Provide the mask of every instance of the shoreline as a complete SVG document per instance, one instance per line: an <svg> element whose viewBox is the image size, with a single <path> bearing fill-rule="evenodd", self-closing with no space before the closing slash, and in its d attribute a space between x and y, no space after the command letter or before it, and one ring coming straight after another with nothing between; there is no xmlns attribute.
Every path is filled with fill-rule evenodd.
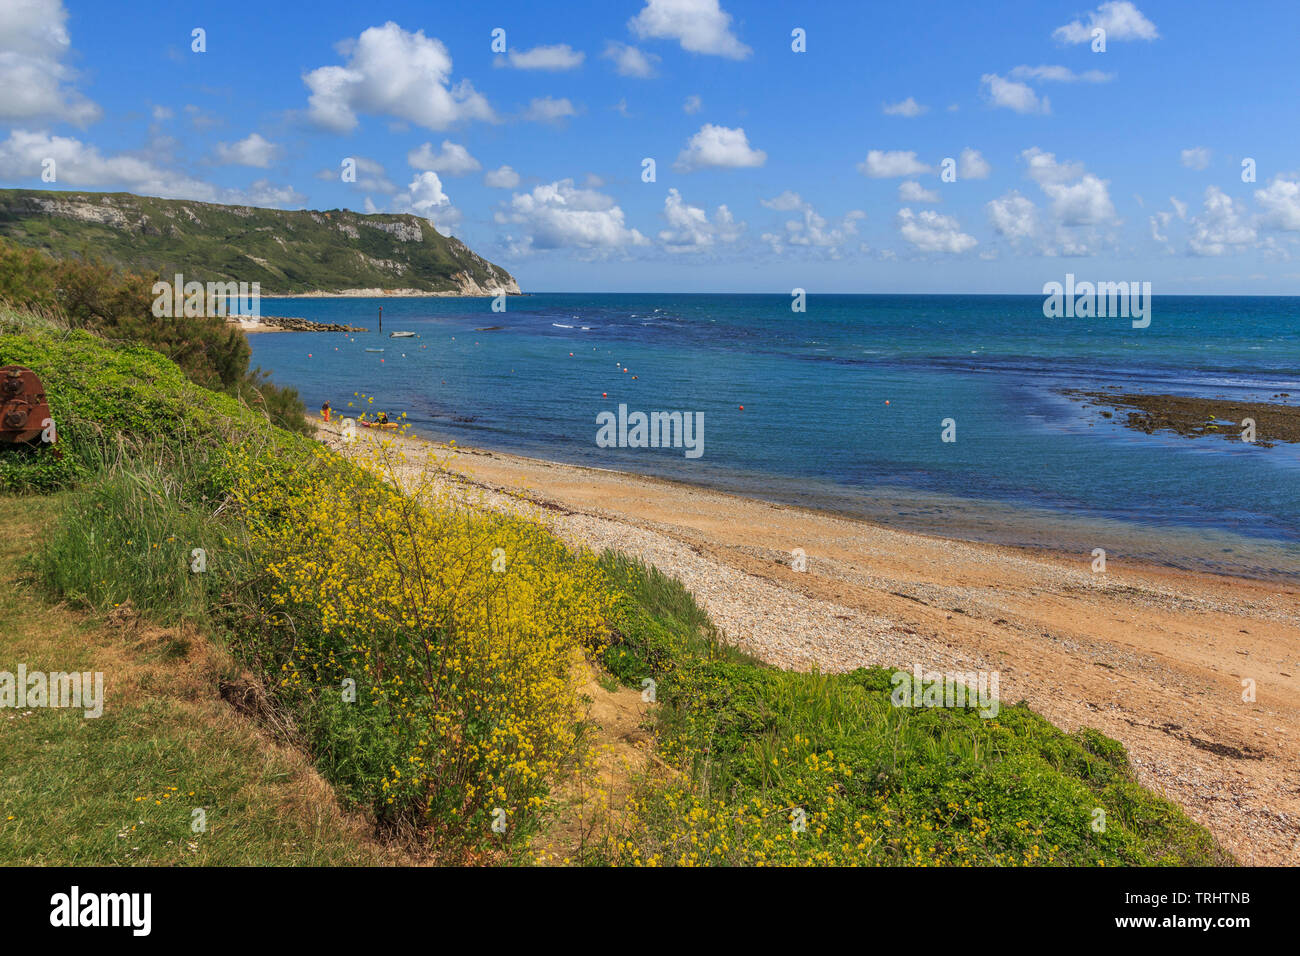
<svg viewBox="0 0 1300 956"><path fill-rule="evenodd" d="M521 296L529 294L518 291L500 290L496 291L466 292L458 290L432 291L409 289L388 290L376 288L369 289L352 289L327 292L318 290L294 293L260 293L260 298L267 299L290 298L432 298L449 297L474 298L492 298L504 292L507 296Z"/></svg>
<svg viewBox="0 0 1300 956"><path fill-rule="evenodd" d="M627 551L681 579L722 629L727 641L778 667L842 671L868 665L947 671L998 670L1004 702L1024 701L1065 731L1091 725L1126 745L1139 781L1178 802L1246 864L1300 863L1300 798L1291 782L1300 775L1300 758L1287 743L1300 735L1300 588L1293 583L1245 578L1114 559L1103 574L1092 573L1087 556L967 541L890 528L868 520L630 473L447 445L403 435L385 437L415 462L430 454L446 454L453 479L475 488L489 507L539 514L571 545ZM343 447L333 427L321 427L317 437L345 454L370 445ZM1257 700L1243 701L1242 679L1255 681ZM806 571L792 567L796 547L806 553Z"/></svg>
<svg viewBox="0 0 1300 956"><path fill-rule="evenodd" d="M964 498L949 494L891 487L868 490L865 499L853 490L829 481L804 480L773 474L730 472L727 479L701 479L588 464L530 449L517 450L456 444L460 452L564 468L716 494L860 522L926 538L1012 549L1029 557L1054 555L1085 561L1100 541L1112 559L1121 554L1127 566L1275 583L1300 580L1300 547L1285 539L1244 535L1225 527L1168 525L1110 516L1061 513L1039 505L994 499ZM406 433L409 438L444 448L446 440L420 433L412 423ZM944 511L944 529L936 531L934 518L913 519L912 514L932 515L936 509ZM873 508L861 507L862 500L872 501Z"/></svg>
<svg viewBox="0 0 1300 956"><path fill-rule="evenodd" d="M246 334L256 334L272 332L331 332L347 334L366 333L370 329L335 323L322 323L297 317L275 316L261 316L254 318L242 316L227 317L227 326L238 329Z"/></svg>

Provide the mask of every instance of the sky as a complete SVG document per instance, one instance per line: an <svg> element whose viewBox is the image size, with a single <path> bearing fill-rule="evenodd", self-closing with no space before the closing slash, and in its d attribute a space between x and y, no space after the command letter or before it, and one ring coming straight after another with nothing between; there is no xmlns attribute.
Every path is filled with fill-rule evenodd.
<svg viewBox="0 0 1300 956"><path fill-rule="evenodd" d="M1300 294L1300 125L1297 121L1299 3L1289 0L991 1L987 3L692 0L576 0L564 3L319 2L2 0L0 15L0 186L112 191L221 203L420 214L514 274L525 291L1040 293L1050 280L1148 281L1155 294Z"/></svg>

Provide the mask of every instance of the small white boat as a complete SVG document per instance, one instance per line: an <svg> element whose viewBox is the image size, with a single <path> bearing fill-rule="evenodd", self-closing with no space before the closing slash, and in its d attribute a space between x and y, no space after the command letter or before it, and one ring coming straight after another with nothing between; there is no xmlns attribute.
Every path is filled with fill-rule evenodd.
<svg viewBox="0 0 1300 956"><path fill-rule="evenodd" d="M415 337L416 333L409 331L396 331L391 333L390 334L390 338L406 338Z"/></svg>
<svg viewBox="0 0 1300 956"><path fill-rule="evenodd" d="M369 353L379 353L384 351L384 348L366 348L365 351Z"/></svg>

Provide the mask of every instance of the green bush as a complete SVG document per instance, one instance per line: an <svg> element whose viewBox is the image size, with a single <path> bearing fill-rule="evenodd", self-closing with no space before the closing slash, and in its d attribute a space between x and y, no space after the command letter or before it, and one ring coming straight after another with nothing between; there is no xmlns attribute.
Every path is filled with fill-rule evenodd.
<svg viewBox="0 0 1300 956"><path fill-rule="evenodd" d="M79 481L108 461L130 459L142 447L154 445L194 448L212 448L268 431L268 421L274 420L266 407L251 408L230 395L203 388L189 380L177 366L152 349L138 345L113 346L90 332L65 330L0 310L0 365L16 364L31 368L44 382L59 440L55 447L0 446L0 488L8 492L47 491Z"/></svg>
<svg viewBox="0 0 1300 956"><path fill-rule="evenodd" d="M249 369L251 350L245 334L218 316L154 316L152 285L160 279L157 275L123 272L87 256L56 261L36 251L23 249L0 239L0 303L45 316L69 329L89 331L114 344L146 346L173 361L194 383L232 395L261 410L275 425L305 434L310 430L304 419L305 409L296 390L277 387L261 369Z"/></svg>

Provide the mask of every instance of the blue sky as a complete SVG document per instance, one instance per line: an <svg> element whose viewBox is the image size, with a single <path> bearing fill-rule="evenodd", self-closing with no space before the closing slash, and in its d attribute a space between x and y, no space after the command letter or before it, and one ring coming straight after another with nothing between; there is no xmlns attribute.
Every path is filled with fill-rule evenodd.
<svg viewBox="0 0 1300 956"><path fill-rule="evenodd" d="M1300 131L1295 106L1300 3L1179 0L954 3L760 2L693 0L444 4L421 2L211 3L4 0L0 19L0 185L110 191L282 207L417 212L514 273L528 291L963 292L1037 292L1069 271L1084 279L1151 281L1156 293L1300 293ZM356 182L339 177L344 158L356 160ZM806 52L792 51L794 29L806 31ZM945 158L955 161L956 182L941 179ZM491 49L496 29L505 30L505 54ZM645 158L655 159L655 181L642 181ZM204 30L205 52L192 50L194 29ZM1254 160L1255 182L1242 182L1245 159ZM1093 51L1097 27L1106 30L1105 51ZM55 182L40 178L47 159L54 159Z"/></svg>

